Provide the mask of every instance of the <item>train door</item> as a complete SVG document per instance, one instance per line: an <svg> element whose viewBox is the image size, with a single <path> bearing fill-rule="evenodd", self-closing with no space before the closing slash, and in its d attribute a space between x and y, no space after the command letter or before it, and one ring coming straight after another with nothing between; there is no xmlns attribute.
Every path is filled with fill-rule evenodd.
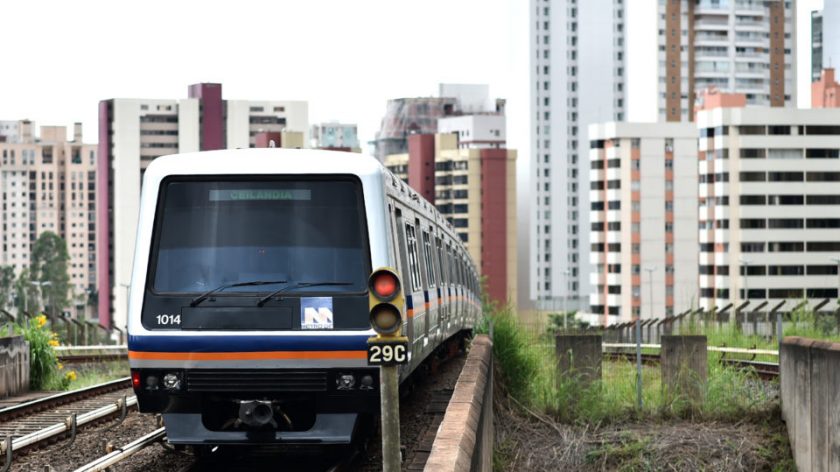
<svg viewBox="0 0 840 472"><path fill-rule="evenodd" d="M418 221L418 228L421 228L421 242L420 246L422 254L424 274L425 278L424 295L424 349L428 346L429 332L432 315L431 293L435 290L437 280L434 268L430 233L428 229L422 229Z"/></svg>
<svg viewBox="0 0 840 472"><path fill-rule="evenodd" d="M406 297L407 306L408 336L413 344L417 339L417 333L415 333L415 324L414 315L419 312L419 308L422 298L422 282L419 263L417 238L415 225L407 221L404 225L407 253L407 258L410 278L404 283L410 287L409 293Z"/></svg>
<svg viewBox="0 0 840 472"><path fill-rule="evenodd" d="M427 250L424 245L422 237L424 233L422 224L420 218L415 218L412 230L415 241L415 255L417 259L417 266L420 283L420 291L415 300L413 321L418 349L421 350L428 344L428 328L429 306L428 290L431 283L431 277L428 268L426 257Z"/></svg>
<svg viewBox="0 0 840 472"><path fill-rule="evenodd" d="M447 286L447 278L445 260L445 255L441 237L440 235L435 235L435 248L437 256L437 264L439 277L439 281L436 293L436 303L437 309L435 321L435 325L437 329L436 333L439 334L443 328L443 321L447 309L445 301L445 293Z"/></svg>

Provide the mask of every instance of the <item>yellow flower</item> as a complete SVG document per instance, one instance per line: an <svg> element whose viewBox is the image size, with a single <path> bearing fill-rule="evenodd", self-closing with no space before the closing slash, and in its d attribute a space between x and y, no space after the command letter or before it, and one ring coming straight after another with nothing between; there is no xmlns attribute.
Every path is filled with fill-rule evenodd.
<svg viewBox="0 0 840 472"><path fill-rule="evenodd" d="M64 368L64 367L62 363L58 363L57 366L57 367L59 370L63 370Z"/></svg>
<svg viewBox="0 0 840 472"><path fill-rule="evenodd" d="M35 319L38 328L42 327L46 324L47 320L46 316L44 315L38 315Z"/></svg>
<svg viewBox="0 0 840 472"><path fill-rule="evenodd" d="M49 346L54 347L60 346L58 341L54 339L50 339L48 342Z"/></svg>
<svg viewBox="0 0 840 472"><path fill-rule="evenodd" d="M52 332L51 334L51 338L56 339L58 339L58 334L56 332Z"/></svg>
<svg viewBox="0 0 840 472"><path fill-rule="evenodd" d="M75 371L70 371L66 373L65 378L71 381L75 381L77 378Z"/></svg>

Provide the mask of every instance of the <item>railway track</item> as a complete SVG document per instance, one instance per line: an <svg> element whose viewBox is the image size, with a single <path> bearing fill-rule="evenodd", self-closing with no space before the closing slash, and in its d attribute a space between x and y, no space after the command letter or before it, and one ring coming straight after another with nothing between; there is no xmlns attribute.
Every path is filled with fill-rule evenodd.
<svg viewBox="0 0 840 472"><path fill-rule="evenodd" d="M720 363L733 367L745 370L749 369L753 369L759 377L765 380L772 380L778 378L779 374L779 365L775 363L741 359L725 358L720 359ZM635 362L636 358L635 352L619 351L609 351L604 353L604 357L612 359L624 359L630 361ZM641 356L642 363L646 365L658 365L660 362L660 354L643 353Z"/></svg>
<svg viewBox="0 0 840 472"><path fill-rule="evenodd" d="M9 469L15 457L25 451L55 442L67 436L74 440L78 429L118 417L122 419L136 404L136 398L130 388L130 378L123 378L90 387L57 394L27 402L0 410L0 452L6 458L0 471L5 472Z"/></svg>

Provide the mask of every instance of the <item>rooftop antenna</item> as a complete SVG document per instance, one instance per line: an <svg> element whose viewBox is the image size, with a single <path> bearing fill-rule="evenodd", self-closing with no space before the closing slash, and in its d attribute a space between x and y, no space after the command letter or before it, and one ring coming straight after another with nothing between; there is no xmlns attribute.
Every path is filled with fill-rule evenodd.
<svg viewBox="0 0 840 472"><path fill-rule="evenodd" d="M275 148L276 146L275 142L274 140L270 140L269 143L269 148Z"/></svg>

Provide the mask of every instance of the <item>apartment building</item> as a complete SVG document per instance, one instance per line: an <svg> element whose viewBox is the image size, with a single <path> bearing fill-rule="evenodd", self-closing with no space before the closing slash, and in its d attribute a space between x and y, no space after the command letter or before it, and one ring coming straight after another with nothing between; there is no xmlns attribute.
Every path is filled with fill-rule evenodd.
<svg viewBox="0 0 840 472"><path fill-rule="evenodd" d="M697 296L697 145L696 128L693 123L609 123L589 125L590 197L590 262L593 268L591 275L590 313L592 323L605 325L630 321L636 317L649 318L668 316L691 307Z"/></svg>
<svg viewBox="0 0 840 472"><path fill-rule="evenodd" d="M588 170L586 163L589 123L626 120L626 22L628 6L626 0L530 0L531 112L531 151L529 206L529 297L540 309L585 309L588 305L589 285Z"/></svg>
<svg viewBox="0 0 840 472"><path fill-rule="evenodd" d="M828 308L835 306L838 295L837 273L840 254L840 108L802 109L759 107L709 108L704 104L697 113L699 181L699 268L700 304L703 308L718 307L747 300L755 302L828 298L832 300Z"/></svg>
<svg viewBox="0 0 840 472"><path fill-rule="evenodd" d="M307 101L247 100L227 100L222 98L222 84L202 83L189 86L187 99L131 99L119 98L100 101L99 107L99 143L98 182L99 221L102 228L97 242L100 249L97 272L100 291L98 312L101 323L106 326L113 324L122 329L126 323L126 311L139 206L140 188L143 172L151 161L162 155L215 149L256 147L258 133L295 131L303 134L301 146L308 141L309 126Z"/></svg>
<svg viewBox="0 0 840 472"><path fill-rule="evenodd" d="M795 3L791 0L658 0L658 58L659 116L662 121L691 121L694 116L694 103L698 92L712 86L724 92L743 92L749 105L771 106L776 107L795 106L796 78L796 18Z"/></svg>
<svg viewBox="0 0 840 472"><path fill-rule="evenodd" d="M516 221L516 151L500 147L486 147L484 143L471 146L461 146L459 132L416 134L408 136L408 153L388 155L385 159L386 167L435 205L469 249L471 256L480 269L480 274L486 277L488 295L499 302L515 301L517 296L517 283L516 250L517 244ZM449 129L447 124L439 124L442 128Z"/></svg>
<svg viewBox="0 0 840 472"><path fill-rule="evenodd" d="M69 257L68 268L74 305L86 307L89 296L97 291L97 248L96 189L97 149L95 144L83 144L81 123L74 124L72 141L67 139L67 128L63 126L42 126L38 137L35 133L35 123L28 120L0 122L0 186L2 190L2 209L0 216L2 227L2 250L0 254L0 265L14 266L16 276L31 264L31 250L38 237L46 231L56 233L66 241Z"/></svg>
<svg viewBox="0 0 840 472"><path fill-rule="evenodd" d="M840 28L836 25L840 25L840 3L835 0L824 0L823 9L811 12L811 31L812 82L819 80L823 69L833 67L840 63Z"/></svg>

